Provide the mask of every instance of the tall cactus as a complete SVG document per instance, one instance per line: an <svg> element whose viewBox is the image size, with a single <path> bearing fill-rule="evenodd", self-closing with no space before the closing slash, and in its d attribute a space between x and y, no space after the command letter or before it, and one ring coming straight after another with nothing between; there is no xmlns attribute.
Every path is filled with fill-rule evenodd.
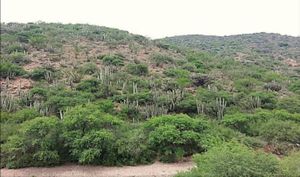
<svg viewBox="0 0 300 177"><path fill-rule="evenodd" d="M170 103L169 108L170 110L174 110L179 101L182 99L182 94L181 90L177 89L173 89L172 91L168 91L167 93L167 97Z"/></svg>
<svg viewBox="0 0 300 177"><path fill-rule="evenodd" d="M133 94L137 94L138 92L138 87L137 83L135 83L133 82L132 86L133 90Z"/></svg>
<svg viewBox="0 0 300 177"><path fill-rule="evenodd" d="M18 105L17 104L16 100L13 95L6 93L5 94L2 90L1 92L1 111L5 111L10 112L16 110Z"/></svg>
<svg viewBox="0 0 300 177"><path fill-rule="evenodd" d="M204 103L201 101L197 99L196 98L196 102L197 112L199 114L204 114Z"/></svg>
<svg viewBox="0 0 300 177"><path fill-rule="evenodd" d="M224 111L226 107L227 103L224 98L216 98L216 104L217 114L217 118L218 120L222 120L224 116Z"/></svg>
<svg viewBox="0 0 300 177"><path fill-rule="evenodd" d="M251 95L249 102L251 110L252 109L260 108L261 106L261 100L259 96L253 97Z"/></svg>

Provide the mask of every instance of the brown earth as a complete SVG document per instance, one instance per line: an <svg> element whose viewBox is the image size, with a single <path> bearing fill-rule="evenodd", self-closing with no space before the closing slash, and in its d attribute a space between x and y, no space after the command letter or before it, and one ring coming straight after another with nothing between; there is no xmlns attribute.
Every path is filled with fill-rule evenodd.
<svg viewBox="0 0 300 177"><path fill-rule="evenodd" d="M64 165L55 167L44 168L46 167L40 168L34 167L18 169L1 169L1 177L62 177L169 177L173 176L179 172L186 171L194 167L194 163L190 162L184 162L168 164L157 162L153 164L149 165L131 166L115 167L93 166L68 165Z"/></svg>

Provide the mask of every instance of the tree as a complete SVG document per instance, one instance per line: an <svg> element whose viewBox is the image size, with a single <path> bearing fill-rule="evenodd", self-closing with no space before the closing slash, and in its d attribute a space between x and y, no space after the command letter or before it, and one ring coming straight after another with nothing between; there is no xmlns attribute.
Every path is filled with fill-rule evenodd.
<svg viewBox="0 0 300 177"><path fill-rule="evenodd" d="M57 118L53 117L37 117L37 118L24 122L21 126L19 133L10 137L7 142L3 146L3 155L4 161L7 167L12 168L17 168L29 166L48 166L55 165L60 163L60 158L59 153L62 147L60 141L60 133L61 135L60 123Z"/></svg>
<svg viewBox="0 0 300 177"><path fill-rule="evenodd" d="M101 106L92 104L77 106L67 111L63 120L64 130L63 136L65 140L65 145L68 149L70 154L70 158L83 164L112 164L116 163L115 150L115 144L114 146L116 140L114 132L123 124L123 121L113 116L108 114L101 111Z"/></svg>
<svg viewBox="0 0 300 177"><path fill-rule="evenodd" d="M193 154L195 152L199 152L203 150L200 143L201 134L207 126L205 122L200 120L193 119L186 115L180 114L174 116L170 115L166 115L153 118L146 122L144 126L146 133L149 137L148 142L151 148L158 153L161 161L169 162L173 162L179 160L184 156Z"/></svg>

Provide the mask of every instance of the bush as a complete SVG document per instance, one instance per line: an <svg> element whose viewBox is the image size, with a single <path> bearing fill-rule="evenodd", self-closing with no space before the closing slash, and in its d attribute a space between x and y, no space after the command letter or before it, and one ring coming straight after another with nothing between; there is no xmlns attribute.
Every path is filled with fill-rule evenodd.
<svg viewBox="0 0 300 177"><path fill-rule="evenodd" d="M94 63L87 63L85 64L81 67L79 69L80 73L85 74L91 75L95 73L97 70L98 69L96 64Z"/></svg>
<svg viewBox="0 0 300 177"><path fill-rule="evenodd" d="M290 84L288 88L289 90L294 92L300 94L300 81L298 80L299 81L295 81Z"/></svg>
<svg viewBox="0 0 300 177"><path fill-rule="evenodd" d="M22 123L24 122L35 118L41 116L39 112L38 112L34 109L31 108L28 108L20 110L13 114L12 114L10 119L6 121L17 123Z"/></svg>
<svg viewBox="0 0 300 177"><path fill-rule="evenodd" d="M279 83L273 82L269 82L271 83L266 83L264 86L265 89L267 90L276 91L277 92L281 90L282 88L282 87Z"/></svg>
<svg viewBox="0 0 300 177"><path fill-rule="evenodd" d="M21 45L17 43L14 44L12 44L7 47L5 51L10 54L16 52L23 52L27 50ZM2 38L2 35L1 36ZM2 39L3 41L3 38Z"/></svg>
<svg viewBox="0 0 300 177"><path fill-rule="evenodd" d="M287 177L299 177L300 171L300 151L289 154L289 156L285 157L280 161L280 165L282 170L282 176Z"/></svg>
<svg viewBox="0 0 300 177"><path fill-rule="evenodd" d="M48 91L47 97L48 97L46 102L45 102L44 106L47 106L49 110L49 112L54 113L58 115L59 111L63 111L66 110L67 107L69 107L81 104L86 103L93 100L94 98L94 96L90 93L75 91L68 90L64 89L55 89Z"/></svg>
<svg viewBox="0 0 300 177"><path fill-rule="evenodd" d="M84 106L77 106L67 111L63 120L63 124L65 128L63 135L64 139L65 137L66 146L69 150L70 155L73 160L77 161L82 164L105 164L110 165L116 163L115 150L115 136L114 132L124 123L117 118L108 114L102 112L99 105L88 104Z"/></svg>
<svg viewBox="0 0 300 177"><path fill-rule="evenodd" d="M46 69L42 68L37 68L33 70L30 74L30 78L37 81L40 80L45 79L45 75L47 71Z"/></svg>
<svg viewBox="0 0 300 177"><path fill-rule="evenodd" d="M164 72L165 75L169 77L180 78L187 78L189 76L189 72L187 70L181 69L176 69L172 68L167 70Z"/></svg>
<svg viewBox="0 0 300 177"><path fill-rule="evenodd" d="M254 98L259 98L261 103L259 104L261 104L261 108L268 109L272 109L276 108L277 99L275 94L271 92L254 92L249 95Z"/></svg>
<svg viewBox="0 0 300 177"><path fill-rule="evenodd" d="M76 89L80 91L84 91L94 93L98 92L100 89L100 81L96 79L92 78L94 79L85 80L81 81L76 87Z"/></svg>
<svg viewBox="0 0 300 177"><path fill-rule="evenodd" d="M150 58L156 65L157 66L161 66L161 65L170 63L174 62L174 59L171 57L170 56L156 53L157 54L153 54Z"/></svg>
<svg viewBox="0 0 300 177"><path fill-rule="evenodd" d="M13 136L9 137L8 141L3 145L3 152L2 152L4 160L3 160L8 168L17 168L29 166L49 166L54 165L59 163L60 161L59 153L61 149L59 136L60 134L60 123L57 118L51 117L40 117L27 121L22 124L18 134Z"/></svg>
<svg viewBox="0 0 300 177"><path fill-rule="evenodd" d="M105 55L102 59L103 63L106 65L121 66L125 65L124 64L124 57L120 55L117 55L113 54L111 55Z"/></svg>
<svg viewBox="0 0 300 177"><path fill-rule="evenodd" d="M117 151L118 163L120 164L131 165L144 164L149 163L154 161L156 157L154 152L147 146L147 138L140 128L136 128L131 126L124 131L122 131L122 136L116 141Z"/></svg>
<svg viewBox="0 0 300 177"><path fill-rule="evenodd" d="M146 133L149 137L148 142L151 148L158 153L161 161L168 162L172 162L177 161L184 156L193 154L195 152L201 152L203 149L200 143L201 134L207 126L206 122L199 120L193 119L186 115L180 114L182 115L173 115L175 116L167 115L153 118L145 123L144 128Z"/></svg>
<svg viewBox="0 0 300 177"><path fill-rule="evenodd" d="M0 74L1 78L5 78L7 77L12 78L16 76L20 76L26 74L25 70L21 67L10 62L1 61L0 64Z"/></svg>
<svg viewBox="0 0 300 177"><path fill-rule="evenodd" d="M246 78L240 79L235 81L235 87L238 91L248 93L253 90L256 86L257 84L258 86L258 81L256 79L249 77L250 78Z"/></svg>
<svg viewBox="0 0 300 177"><path fill-rule="evenodd" d="M72 148L71 152L72 156L79 160L77 161L82 164L112 164L116 161L115 160L113 156L111 158L111 154L114 154L114 149L113 144L114 146L115 139L114 134L109 131L105 130L101 130L99 131L92 131L85 133L83 137L74 141L72 144Z"/></svg>
<svg viewBox="0 0 300 177"><path fill-rule="evenodd" d="M38 49L41 49L46 47L47 40L46 36L42 35L32 35L34 36L30 36L29 40L30 44Z"/></svg>
<svg viewBox="0 0 300 177"><path fill-rule="evenodd" d="M274 156L270 155L260 152L256 152L250 149L243 145L239 144L235 142L229 142L212 148L208 151L202 155L200 154L194 156L194 160L197 165L197 167L194 173L201 177L216 177L214 176L223 177L265 177L276 176L279 171L279 165L277 160ZM188 174L184 176L190 176Z"/></svg>
<svg viewBox="0 0 300 177"><path fill-rule="evenodd" d="M148 74L148 69L147 65L143 64L128 64L127 67L127 72L131 74L140 76L144 75L143 76Z"/></svg>
<svg viewBox="0 0 300 177"><path fill-rule="evenodd" d="M14 52L13 54L12 52L9 56L9 57L12 62L12 63L20 65L22 65L26 64L30 62L29 58L25 56L25 54L21 52Z"/></svg>
<svg viewBox="0 0 300 177"><path fill-rule="evenodd" d="M288 142L293 144L297 144L300 143L300 126L299 124L292 121L285 120L285 121L275 119L271 119L265 123L259 125L255 124L253 126L258 129L258 134L266 140L266 141L271 142L277 143L278 142Z"/></svg>
<svg viewBox="0 0 300 177"><path fill-rule="evenodd" d="M300 113L300 96L295 96L293 97L286 97L279 99L278 103L277 104L277 109L283 109L288 111L292 113Z"/></svg>

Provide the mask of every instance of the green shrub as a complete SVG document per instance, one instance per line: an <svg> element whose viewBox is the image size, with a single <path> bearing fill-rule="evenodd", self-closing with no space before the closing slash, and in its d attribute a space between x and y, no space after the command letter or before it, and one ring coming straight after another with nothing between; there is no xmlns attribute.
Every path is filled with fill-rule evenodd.
<svg viewBox="0 0 300 177"><path fill-rule="evenodd" d="M32 35L34 36L30 36L29 41L31 45L39 49L45 48L46 46L47 40L46 36L42 35Z"/></svg>
<svg viewBox="0 0 300 177"><path fill-rule="evenodd" d="M292 121L285 120L285 121L275 119L271 119L265 123L260 123L260 126L256 124L252 125L257 129L259 136L263 137L266 141L271 142L288 142L294 144L299 144L300 142L300 126L299 124Z"/></svg>
<svg viewBox="0 0 300 177"><path fill-rule="evenodd" d="M42 68L37 68L33 70L30 74L30 78L37 81L40 80L45 79L45 75L47 71L46 69Z"/></svg>
<svg viewBox="0 0 300 177"><path fill-rule="evenodd" d="M22 65L26 64L30 62L29 58L27 56L26 57L24 53L20 52L14 52L10 54L9 57L10 61L15 64Z"/></svg>
<svg viewBox="0 0 300 177"><path fill-rule="evenodd" d="M148 69L147 65L143 64L128 64L127 67L127 72L134 75L143 76L148 74Z"/></svg>
<svg viewBox="0 0 300 177"><path fill-rule="evenodd" d="M252 78L248 77L250 78L246 78L240 79L235 81L235 87L238 91L248 93L254 89L258 84L259 83L256 79Z"/></svg>
<svg viewBox="0 0 300 177"><path fill-rule="evenodd" d="M103 63L106 65L121 66L125 65L124 64L124 57L120 55L112 54L110 55L105 55L102 59Z"/></svg>
<svg viewBox="0 0 300 177"><path fill-rule="evenodd" d="M21 76L25 74L26 74L25 70L21 67L10 62L1 61L0 64L0 74L1 78L5 78L7 77L12 78L16 76Z"/></svg>
<svg viewBox="0 0 300 177"><path fill-rule="evenodd" d="M259 98L261 103L259 104L261 104L261 108L268 109L272 109L276 108L277 100L276 95L274 93L270 92L252 92L254 93L250 93L250 96L254 98Z"/></svg>
<svg viewBox="0 0 300 177"><path fill-rule="evenodd" d="M85 80L81 81L76 87L77 90L82 91L94 93L98 92L100 89L100 81L94 78L93 79Z"/></svg>
<svg viewBox="0 0 300 177"><path fill-rule="evenodd" d="M67 107L69 107L85 103L89 102L94 100L94 96L90 93L85 92L75 91L64 89L54 89L49 91L48 90L47 99L44 105L45 106L47 106L49 111L59 116L59 111L62 111L66 110Z"/></svg>
<svg viewBox="0 0 300 177"><path fill-rule="evenodd" d="M116 141L114 132L123 124L123 121L111 115L102 112L99 105L88 104L81 106L77 106L67 111L63 120L63 124L65 128L63 135L65 140L65 144L69 151L71 158L76 161L83 164L105 164L110 165L116 163L116 156L115 141Z"/></svg>
<svg viewBox="0 0 300 177"><path fill-rule="evenodd" d="M293 152L286 157L285 157L280 161L280 165L282 170L282 176L287 177L299 177L300 171L300 151L296 152Z"/></svg>
<svg viewBox="0 0 300 177"><path fill-rule="evenodd" d="M116 141L117 151L118 163L121 164L131 165L144 164L149 163L154 161L156 157L154 152L147 146L147 138L143 132L141 128L135 128L131 126L132 127L128 127L125 131L122 131L122 136Z"/></svg>
<svg viewBox="0 0 300 177"><path fill-rule="evenodd" d="M6 52L10 54L16 52L23 52L27 50L21 45L17 43L15 43L10 45L5 49ZM2 35L1 33L1 37L3 41Z"/></svg>
<svg viewBox="0 0 300 177"><path fill-rule="evenodd" d="M167 69L164 73L166 76L176 78L187 78L189 76L189 72L188 71L183 69L179 69L171 68L172 69Z"/></svg>
<svg viewBox="0 0 300 177"><path fill-rule="evenodd" d="M280 98L278 101L277 105L277 109L283 109L288 111L292 113L300 113L300 96L295 96L293 97L288 97Z"/></svg>
<svg viewBox="0 0 300 177"><path fill-rule="evenodd" d="M20 110L12 114L10 119L6 121L17 123L22 123L24 122L35 118L41 116L39 112L38 112L34 109L30 108L27 108Z"/></svg>
<svg viewBox="0 0 300 177"><path fill-rule="evenodd" d="M94 63L85 63L84 65L79 68L80 73L90 75L94 74L98 69L97 65Z"/></svg>
<svg viewBox="0 0 300 177"><path fill-rule="evenodd" d="M200 143L201 134L208 125L203 120L193 119L186 115L180 114L182 115L167 115L153 118L148 121L144 124L144 128L146 133L149 137L148 142L151 148L158 153L161 161L168 162L172 162L176 161L180 159L184 156L193 154L195 152L201 152L203 149Z"/></svg>
<svg viewBox="0 0 300 177"><path fill-rule="evenodd" d="M212 121L208 123L210 124L209 125L208 127L204 132L204 133L201 138L201 142L202 146L205 150L208 150L213 147L223 144L224 142L228 142L233 140L234 139L239 140L241 136L241 135L239 132L235 131L232 129L219 124L218 122Z"/></svg>
<svg viewBox="0 0 300 177"><path fill-rule="evenodd" d="M71 153L73 157L77 158L79 163L84 164L111 164L116 160L109 154L114 154L114 147L113 147L115 140L114 134L106 130L101 130L99 131L90 131L84 134L85 135L81 138L76 140L72 143L72 148Z"/></svg>
<svg viewBox="0 0 300 177"><path fill-rule="evenodd" d="M161 66L162 64L166 64L174 62L174 59L171 57L170 56L157 53L156 53L152 55L151 55L150 59L157 65L155 66Z"/></svg>
<svg viewBox="0 0 300 177"><path fill-rule="evenodd" d="M289 85L288 90L289 88L289 90L294 92L300 94L300 81L298 80L293 82Z"/></svg>
<svg viewBox="0 0 300 177"><path fill-rule="evenodd" d="M279 165L277 160L274 156L266 154L262 152L256 152L250 149L243 145L233 142L229 142L212 148L202 155L200 154L194 156L194 161L196 162L197 166L196 172L191 173L196 173L201 177L216 177L214 176L223 177L265 177L276 176L279 171Z"/></svg>
<svg viewBox="0 0 300 177"><path fill-rule="evenodd" d="M17 168L29 166L49 166L58 164L60 161L59 153L61 149L59 136L60 134L60 123L57 118L53 117L40 117L27 121L22 124L18 134L13 136L9 137L8 141L3 145L3 150L2 154L7 167L12 168Z"/></svg>

